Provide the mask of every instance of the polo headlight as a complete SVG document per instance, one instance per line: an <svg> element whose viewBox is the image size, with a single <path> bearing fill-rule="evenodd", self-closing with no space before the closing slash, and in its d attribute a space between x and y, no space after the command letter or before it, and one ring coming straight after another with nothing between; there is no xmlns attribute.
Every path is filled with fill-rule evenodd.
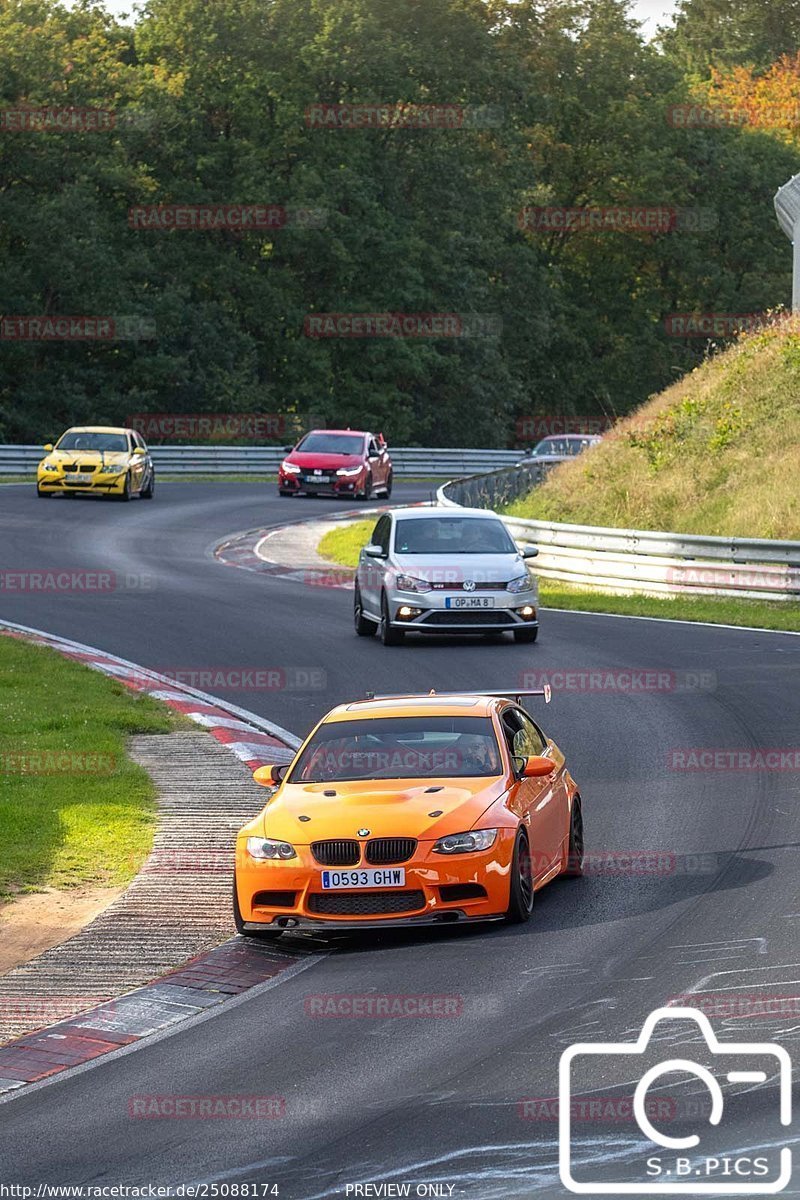
<svg viewBox="0 0 800 1200"><path fill-rule="evenodd" d="M497 834L497 829L486 829L448 835L439 839L433 846L434 852L445 854L456 854L487 850L494 844Z"/></svg>
<svg viewBox="0 0 800 1200"><path fill-rule="evenodd" d="M350 477L358 475L363 470L363 464L360 464L354 467L345 467L339 468L336 472L336 476L350 476Z"/></svg>
<svg viewBox="0 0 800 1200"><path fill-rule="evenodd" d="M293 464L287 461L282 461L281 468L286 474L295 474L300 473L301 467L295 464Z"/></svg>
<svg viewBox="0 0 800 1200"><path fill-rule="evenodd" d="M42 465L42 469L47 472L57 472L59 469L58 464L51 462L44 462Z"/></svg>
<svg viewBox="0 0 800 1200"><path fill-rule="evenodd" d="M517 577L508 582L506 586L506 591L516 594L522 593L534 590L534 581L527 572L525 575Z"/></svg>
<svg viewBox="0 0 800 1200"><path fill-rule="evenodd" d="M255 859L262 860L272 860L277 859L284 860L296 857L296 852L293 846L288 843L260 837L248 837L246 845L248 854Z"/></svg>
<svg viewBox="0 0 800 1200"><path fill-rule="evenodd" d="M406 592L417 593L422 593L432 591L431 585L428 581L405 574L398 574L395 579L395 586L397 590Z"/></svg>

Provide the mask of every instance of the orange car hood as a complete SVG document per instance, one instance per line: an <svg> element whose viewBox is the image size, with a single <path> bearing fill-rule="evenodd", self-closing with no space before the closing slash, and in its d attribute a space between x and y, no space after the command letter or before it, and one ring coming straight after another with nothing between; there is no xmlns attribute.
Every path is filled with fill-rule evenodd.
<svg viewBox="0 0 800 1200"><path fill-rule="evenodd" d="M270 801L264 813L264 832L266 836L300 845L329 838L355 838L360 828L368 828L372 837L405 836L428 840L469 829L507 789L503 776L485 778L443 779L439 785L435 780L365 781L337 783L286 784ZM336 796L324 796L326 790L336 790ZM300 822L300 816L310 816L310 821Z"/></svg>

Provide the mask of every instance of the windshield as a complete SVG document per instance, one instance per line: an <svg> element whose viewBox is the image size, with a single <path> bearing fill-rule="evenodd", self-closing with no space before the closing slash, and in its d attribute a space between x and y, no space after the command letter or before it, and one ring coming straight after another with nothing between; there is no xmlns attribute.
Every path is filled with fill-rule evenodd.
<svg viewBox="0 0 800 1200"><path fill-rule="evenodd" d="M566 455L573 456L578 454L593 444L593 438L573 437L555 438L545 439L536 446L533 452L534 456L551 455Z"/></svg>
<svg viewBox="0 0 800 1200"><path fill-rule="evenodd" d="M388 779L493 776L501 772L501 759L491 720L485 717L419 717L367 719L326 723L317 732L302 753L290 776L291 783L299 783Z"/></svg>
<svg viewBox="0 0 800 1200"><path fill-rule="evenodd" d="M396 524L394 547L396 553L405 555L516 554L516 547L502 522L496 518L466 517L462 518L446 517L427 517L420 519L399 519Z"/></svg>
<svg viewBox="0 0 800 1200"><path fill-rule="evenodd" d="M63 450L126 452L128 448L127 436L123 434L91 432L66 432L56 445L56 449Z"/></svg>
<svg viewBox="0 0 800 1200"><path fill-rule="evenodd" d="M346 456L360 455L363 448L363 438L359 435L314 433L306 436L296 447L297 451L305 453L315 453L334 454Z"/></svg>

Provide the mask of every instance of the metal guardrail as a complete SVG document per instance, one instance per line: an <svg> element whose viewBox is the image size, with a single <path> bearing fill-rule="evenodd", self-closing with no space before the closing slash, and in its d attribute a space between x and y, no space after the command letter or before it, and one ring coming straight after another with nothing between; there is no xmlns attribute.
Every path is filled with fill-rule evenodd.
<svg viewBox="0 0 800 1200"><path fill-rule="evenodd" d="M276 474L279 463L286 455L285 447L217 446L196 446L154 446L150 449L157 471L166 474ZM514 450L443 448L424 448L389 447L396 477L424 476L438 478L448 478L459 472L467 473L492 470L518 462L523 452ZM0 474L34 474L38 462L45 456L42 446L20 445L0 445Z"/></svg>
<svg viewBox="0 0 800 1200"><path fill-rule="evenodd" d="M534 563L537 576L596 590L649 595L705 595L776 600L800 600L800 542L681 534L668 532L596 527L505 517L505 521L516 541L537 544L540 552ZM437 489L439 504L496 507L490 498L513 493L511 499L530 490L530 483L522 472L511 468L485 475L482 488L474 478L455 479ZM518 489L508 480L508 475L520 477Z"/></svg>

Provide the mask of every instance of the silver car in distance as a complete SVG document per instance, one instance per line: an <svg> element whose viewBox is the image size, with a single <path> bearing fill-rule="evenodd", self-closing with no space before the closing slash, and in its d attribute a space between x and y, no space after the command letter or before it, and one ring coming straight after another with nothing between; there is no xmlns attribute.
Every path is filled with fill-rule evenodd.
<svg viewBox="0 0 800 1200"><path fill-rule="evenodd" d="M409 632L495 635L509 629L517 642L535 642L538 632L538 594L536 581L525 562L539 553L533 545L520 552L499 515L479 509L455 508L417 508L393 510L380 516L369 544L361 550L355 581L354 618L357 635L367 637L378 633L384 645L398 645Z"/></svg>

